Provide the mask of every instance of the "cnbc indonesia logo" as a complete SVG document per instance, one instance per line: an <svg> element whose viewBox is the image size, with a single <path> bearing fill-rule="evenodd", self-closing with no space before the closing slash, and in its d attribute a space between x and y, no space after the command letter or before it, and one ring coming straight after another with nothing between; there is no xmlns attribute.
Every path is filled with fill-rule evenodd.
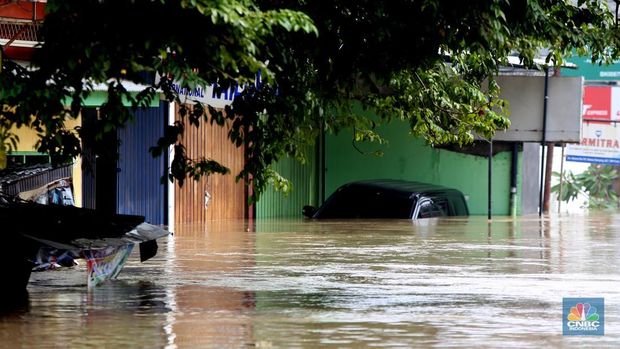
<svg viewBox="0 0 620 349"><path fill-rule="evenodd" d="M564 298L563 303L563 335L604 335L604 298Z"/></svg>
<svg viewBox="0 0 620 349"><path fill-rule="evenodd" d="M568 324L569 328L575 328L578 330L596 330L600 324L599 319L599 315L596 311L596 307L591 306L589 303L577 303L575 307L571 307L569 315L567 316Z"/></svg>

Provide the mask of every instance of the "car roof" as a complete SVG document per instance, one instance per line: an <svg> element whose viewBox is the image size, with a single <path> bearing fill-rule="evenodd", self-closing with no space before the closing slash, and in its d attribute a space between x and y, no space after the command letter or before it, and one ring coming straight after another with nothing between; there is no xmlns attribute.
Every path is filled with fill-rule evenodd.
<svg viewBox="0 0 620 349"><path fill-rule="evenodd" d="M460 193L458 190L438 185L414 181L387 179L375 179L371 180L364 180L347 183L343 187L378 189L397 192L410 196L416 194L425 194Z"/></svg>

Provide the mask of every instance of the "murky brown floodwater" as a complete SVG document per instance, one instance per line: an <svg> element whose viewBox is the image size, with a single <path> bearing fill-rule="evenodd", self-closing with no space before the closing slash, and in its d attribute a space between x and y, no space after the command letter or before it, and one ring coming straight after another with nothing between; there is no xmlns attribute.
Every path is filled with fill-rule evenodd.
<svg viewBox="0 0 620 349"><path fill-rule="evenodd" d="M526 218L515 220L496 218L490 226L483 217L420 222L402 221L263 221L249 227L245 222L218 222L206 227L185 226L172 238L160 240L160 252L156 258L140 265L135 253L117 281L87 291L84 270L66 270L32 274L28 307L0 316L0 347L14 348L75 347L116 348L212 348L421 347L502 347L506 348L579 347L620 347L620 215L589 215L546 219ZM604 337L562 337L562 297L605 297L606 325Z"/></svg>

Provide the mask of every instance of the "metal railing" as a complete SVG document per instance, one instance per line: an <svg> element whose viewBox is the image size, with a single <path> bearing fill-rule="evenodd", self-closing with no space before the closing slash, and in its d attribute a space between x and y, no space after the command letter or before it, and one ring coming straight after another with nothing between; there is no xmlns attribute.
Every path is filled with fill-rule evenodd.
<svg viewBox="0 0 620 349"><path fill-rule="evenodd" d="M53 168L49 165L39 165L16 169L11 170L11 169L0 172L0 185L2 188L2 192L11 195L17 195L21 192L33 190L44 186L59 179L67 178L71 178L72 174L72 164L68 164L60 167Z"/></svg>
<svg viewBox="0 0 620 349"><path fill-rule="evenodd" d="M27 22L22 21L18 21L0 20L0 39L15 41L16 40L37 42L41 41L41 37L40 32L41 23L29 21Z"/></svg>

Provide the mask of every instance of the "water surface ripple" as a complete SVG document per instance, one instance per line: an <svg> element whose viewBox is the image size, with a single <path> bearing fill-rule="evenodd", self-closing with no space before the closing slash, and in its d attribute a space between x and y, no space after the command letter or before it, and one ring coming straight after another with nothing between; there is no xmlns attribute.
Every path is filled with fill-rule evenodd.
<svg viewBox="0 0 620 349"><path fill-rule="evenodd" d="M178 227L174 237L160 240L159 256L142 264L135 253L117 280L87 291L84 267L32 274L27 305L0 315L0 348L108 347L155 348L343 348L446 347L463 348L620 347L620 215L594 214L545 218L495 218L491 224L481 217L462 219L344 221L273 220L256 222L226 221ZM562 336L562 297L605 297L605 337Z"/></svg>

